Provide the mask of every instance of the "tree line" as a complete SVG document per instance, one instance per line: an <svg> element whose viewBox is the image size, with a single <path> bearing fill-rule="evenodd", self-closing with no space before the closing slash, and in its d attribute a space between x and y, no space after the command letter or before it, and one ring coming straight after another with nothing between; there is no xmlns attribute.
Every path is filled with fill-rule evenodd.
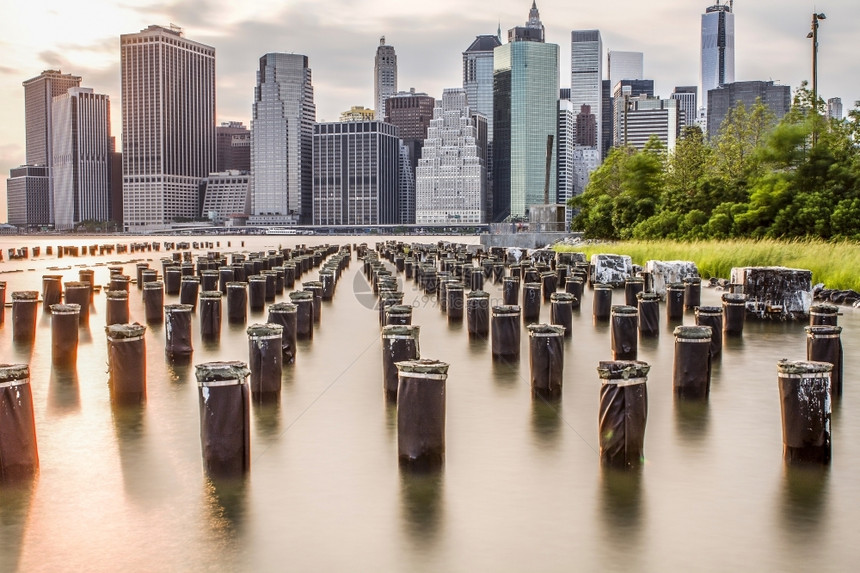
<svg viewBox="0 0 860 573"><path fill-rule="evenodd" d="M686 240L734 238L822 238L826 240L860 240L860 100L843 121L825 117L820 99L813 110L811 92L804 83L795 93L789 113L777 122L768 108L760 100L749 110L741 103L728 114L715 138L708 140L697 126L685 128L672 153L667 153L662 143L654 136L642 150L626 147L613 148L604 162L592 175L584 193L567 203L576 210L571 229L583 232L586 238L622 240L627 239L667 239Z"/></svg>

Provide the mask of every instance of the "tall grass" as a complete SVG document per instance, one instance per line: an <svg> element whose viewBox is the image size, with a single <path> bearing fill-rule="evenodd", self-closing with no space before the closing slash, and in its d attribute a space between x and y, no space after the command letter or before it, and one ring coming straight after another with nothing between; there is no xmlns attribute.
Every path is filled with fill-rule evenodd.
<svg viewBox="0 0 860 573"><path fill-rule="evenodd" d="M665 241L635 241L589 244L578 246L561 246L557 250L583 252L587 255L606 253L629 255L635 264L644 266L646 260L682 260L695 262L704 278L729 278L732 267L758 266L780 266L810 270L813 274L813 283L823 283L827 288L860 290L860 244L848 242L833 243L817 240L780 241L776 240L720 240L687 242Z"/></svg>

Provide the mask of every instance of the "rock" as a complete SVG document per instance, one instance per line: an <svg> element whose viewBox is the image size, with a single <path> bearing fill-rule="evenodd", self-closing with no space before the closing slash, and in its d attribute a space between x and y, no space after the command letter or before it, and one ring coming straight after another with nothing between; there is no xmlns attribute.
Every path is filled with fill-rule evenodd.
<svg viewBox="0 0 860 573"><path fill-rule="evenodd" d="M604 254L596 254L591 256L591 275L590 280L592 284L602 283L617 287L624 285L626 279L633 276L633 267L631 257L626 255Z"/></svg>
<svg viewBox="0 0 860 573"><path fill-rule="evenodd" d="M651 273L654 292L665 298L667 284L683 282L685 278L699 276L697 267L695 263L691 261L662 261L650 260L646 262L645 270Z"/></svg>
<svg viewBox="0 0 860 573"><path fill-rule="evenodd" d="M784 319L803 319L808 317L812 299L812 272L804 269L794 269L782 267L741 267L731 269L731 282L743 286L743 293L747 295L747 309L762 318L771 316Z"/></svg>

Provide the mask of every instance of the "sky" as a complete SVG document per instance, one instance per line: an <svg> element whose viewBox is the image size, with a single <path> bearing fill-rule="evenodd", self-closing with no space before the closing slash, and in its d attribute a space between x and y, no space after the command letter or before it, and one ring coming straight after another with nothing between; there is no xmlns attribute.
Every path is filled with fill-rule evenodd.
<svg viewBox="0 0 860 573"><path fill-rule="evenodd" d="M500 24L504 40L510 27L525 24L532 0L434 0L427 2L396 0L100 0L33 0L4 2L0 27L0 172L8 178L9 169L25 162L23 82L50 68L82 76L82 86L110 95L112 107L112 132L121 148L120 81L120 34L137 32L151 24L182 26L186 38L216 47L217 121L242 121L249 126L258 58L269 51L307 54L312 70L318 121L336 121L341 113L355 104L373 108L373 59L381 36L397 50L399 90L414 89L439 98L444 88L462 86L462 53L478 34L494 34ZM811 77L811 40L806 38L814 11L828 15L819 27L819 92L823 98L841 97L846 112L860 96L860 58L854 50L860 15L856 0L736 0L735 5L736 81L771 80L794 88ZM570 86L570 32L574 29L600 29L605 51L643 51L645 78L655 79L655 93L667 98L675 86L699 84L700 22L705 8L717 0L613 0L606 2L539 0L537 5L546 30L546 41L560 45L560 86ZM0 204L5 205L5 187L0 185Z"/></svg>

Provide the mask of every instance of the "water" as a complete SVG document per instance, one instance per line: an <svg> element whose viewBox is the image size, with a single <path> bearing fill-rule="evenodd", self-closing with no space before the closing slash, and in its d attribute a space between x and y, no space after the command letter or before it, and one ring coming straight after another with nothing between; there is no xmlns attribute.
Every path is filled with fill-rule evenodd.
<svg viewBox="0 0 860 573"><path fill-rule="evenodd" d="M469 340L464 322L449 324L436 305L406 284L406 303L415 302L413 324L421 324L420 354L451 363L447 385L447 455L444 469L436 475L402 474L397 463L395 410L383 400L380 329L358 262L353 258L311 341L299 341L297 364L285 368L280 403L252 408L252 470L242 484L213 484L203 475L194 364L215 360L248 360L246 328L226 323L226 301L220 344L202 343L195 315L192 364L174 367L165 361L163 325L147 328L148 400L143 408L112 409L107 388L104 293L96 295L89 327L81 330L78 364L71 372L51 368L50 315L39 313L35 345L13 344L10 308L0 332L0 355L4 362L30 362L41 470L30 487L0 489L0 570L43 571L196 571L343 570L366 571L676 571L843 571L852 569L857 556L854 529L860 514L860 420L857 382L860 315L844 308L845 395L833 408L833 465L827 470L788 471L783 463L776 361L806 358L803 324L748 321L742 339L725 339L722 356L714 367L710 399L706 406L678 406L672 395L673 338L662 307L660 338L640 340L639 359L651 363L645 468L633 475L602 472L597 456L598 361L611 359L608 324L592 325L590 290L573 321L573 337L566 340L563 399L553 406L532 398L528 382L528 337L523 332L521 358L512 364L491 361L489 340ZM14 290L39 290L48 266L65 266L64 281L78 279L78 266L143 257L160 270L163 252L59 259L44 256L44 245L85 244L94 241L6 237L1 248L43 245L41 259L0 263L7 285L7 301ZM221 252L255 251L280 245L369 242L369 238L271 237L218 237ZM142 292L131 286L131 319L143 322ZM717 304L719 293L704 288L702 304ZM107 284L108 266L96 266L96 283ZM485 284L493 300L501 300L500 285ZM265 313L249 313L249 323L265 321ZM542 303L541 320L549 319L549 303ZM613 302L620 305L624 294L616 289ZM125 262L125 274L134 274L134 263ZM316 269L301 279L316 279Z"/></svg>

